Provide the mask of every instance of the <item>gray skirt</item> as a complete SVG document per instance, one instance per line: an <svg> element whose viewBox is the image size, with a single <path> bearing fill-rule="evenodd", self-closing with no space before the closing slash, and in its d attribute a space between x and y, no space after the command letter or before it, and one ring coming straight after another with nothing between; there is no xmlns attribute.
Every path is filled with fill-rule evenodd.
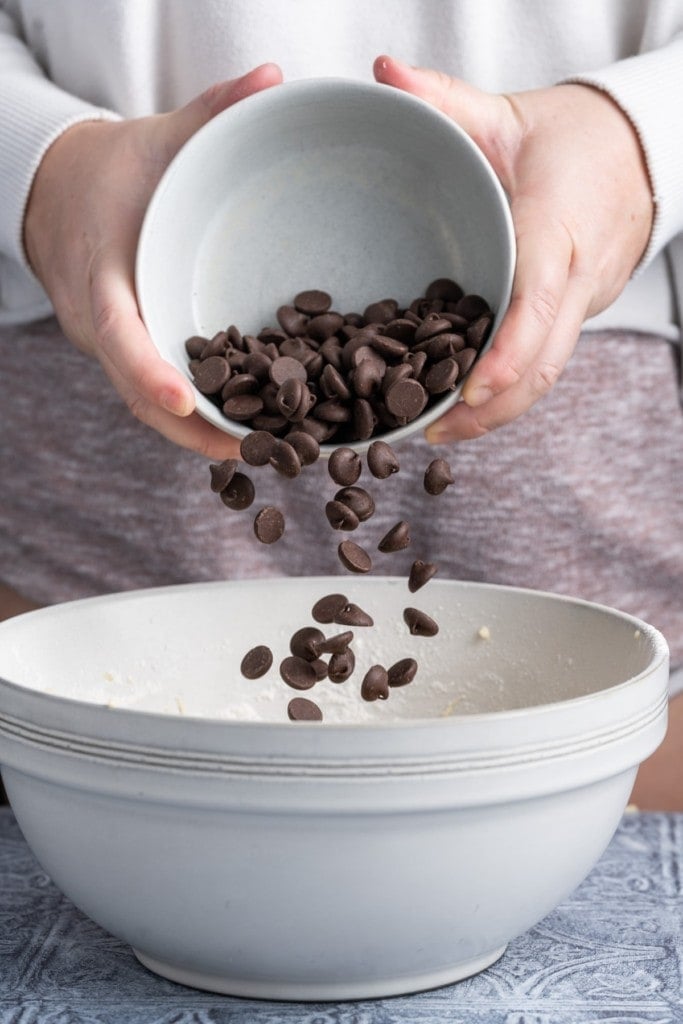
<svg viewBox="0 0 683 1024"><path fill-rule="evenodd" d="M432 447L419 437L397 448L402 470L388 481L372 481L378 512L365 526L364 540L371 546L400 518L411 524L412 545L407 551L375 557L375 572L404 575L414 557L438 563L440 576L503 583L565 593L617 607L653 623L668 637L674 667L683 665L683 422L671 344L653 336L586 333L553 392L517 421L478 440ZM250 470L257 494L251 510L231 512L210 489L208 462L199 455L179 449L134 419L107 382L98 364L70 346L53 319L36 324L0 330L0 580L41 604L133 588L211 579L345 573L337 558L338 539L324 515L324 504L336 491L322 460L289 482L270 469ZM282 508L288 524L284 537L272 546L258 543L253 532L254 513L268 503ZM422 475L428 462L438 454L449 460L457 483L436 499L423 492Z"/></svg>

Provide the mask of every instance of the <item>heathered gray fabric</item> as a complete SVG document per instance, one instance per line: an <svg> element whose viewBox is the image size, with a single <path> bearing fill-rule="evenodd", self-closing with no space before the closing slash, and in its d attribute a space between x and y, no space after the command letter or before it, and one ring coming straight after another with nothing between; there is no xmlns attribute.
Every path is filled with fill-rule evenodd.
<svg viewBox="0 0 683 1024"><path fill-rule="evenodd" d="M479 440L434 448L417 438L398 447L402 471L388 482L372 481L379 511L354 538L372 547L399 517L410 521L413 541L408 552L375 557L376 572L404 574L415 556L439 563L441 576L506 583L560 592L611 605L640 616L661 629L671 645L673 665L683 664L683 423L671 346L655 337L586 334L553 392L517 421ZM323 505L335 490L323 461L305 471L292 485L268 469L252 470L258 500L249 512L230 513L209 489L208 463L200 456L178 449L135 420L104 380L98 365L69 346L53 320L0 332L0 578L34 600L49 603L105 592L188 581L256 576L344 573L335 554L339 539L324 518ZM287 511L287 532L280 542L269 547L256 542L251 524L256 509L272 502ZM441 498L427 497L421 483L423 469L436 454L448 457L458 481Z"/></svg>

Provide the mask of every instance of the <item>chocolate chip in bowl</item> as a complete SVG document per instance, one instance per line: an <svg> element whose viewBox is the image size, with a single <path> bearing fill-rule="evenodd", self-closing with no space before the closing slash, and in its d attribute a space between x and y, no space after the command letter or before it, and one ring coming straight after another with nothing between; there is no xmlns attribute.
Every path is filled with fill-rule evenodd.
<svg viewBox="0 0 683 1024"><path fill-rule="evenodd" d="M164 358L193 380L198 373L197 410L215 426L241 439L250 430L266 427L283 438L294 427L316 438L324 457L344 443L361 452L379 435L391 443L424 428L457 400L464 375L462 354L489 346L509 300L515 260L515 241L507 198L491 166L464 131L429 104L409 94L372 83L333 79L313 79L285 84L245 99L217 116L190 139L170 164L149 205L138 244L136 283L140 309L152 341ZM430 364L450 360L437 371Z"/></svg>

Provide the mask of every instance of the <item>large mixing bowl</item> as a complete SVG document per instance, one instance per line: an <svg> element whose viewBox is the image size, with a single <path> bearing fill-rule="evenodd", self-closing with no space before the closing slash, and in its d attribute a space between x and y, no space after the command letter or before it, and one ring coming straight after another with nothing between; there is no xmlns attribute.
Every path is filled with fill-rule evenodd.
<svg viewBox="0 0 683 1024"><path fill-rule="evenodd" d="M442 580L411 596L403 579L365 578L342 585L375 619L375 628L356 631L358 674L345 684L318 683L313 693L326 718L322 723L287 721L286 706L293 693L277 675L291 632L311 621L312 601L341 587L339 577L188 585L80 601L20 616L0 625L0 759L7 791L25 838L52 879L87 915L130 945L152 971L186 984L243 996L315 1000L387 996L452 982L479 971L501 956L507 943L547 914L582 881L608 844L627 802L638 764L660 744L666 725L668 654L657 630L627 615L577 600L503 587ZM373 661L388 663L413 654L420 664L416 680L373 705L359 700L357 679ZM238 668L247 648L265 641L275 652L275 668L264 679L244 680ZM412 638L400 618L405 604L418 604L441 624L437 637Z"/></svg>

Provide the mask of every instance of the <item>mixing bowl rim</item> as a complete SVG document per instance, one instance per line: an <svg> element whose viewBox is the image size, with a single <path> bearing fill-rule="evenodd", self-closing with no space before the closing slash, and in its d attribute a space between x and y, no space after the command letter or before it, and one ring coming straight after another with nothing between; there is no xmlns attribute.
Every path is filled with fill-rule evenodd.
<svg viewBox="0 0 683 1024"><path fill-rule="evenodd" d="M414 717L382 722L284 722L241 720L186 714L179 716L162 712L128 707L119 708L100 703L43 691L0 676L0 689L9 688L10 692L53 706L79 707L91 711L104 711L107 715L128 716L147 721L200 723L212 731L237 729L241 732L275 730L291 733L291 729L345 733L358 731L399 732L414 729L449 729L467 723L501 722L545 718L557 713L559 709L574 709L613 697L617 693L634 688L668 664L669 650L664 636L656 627L633 615L600 603L563 594L504 584L442 578L430 580L430 588L447 590L454 587L464 590L491 591L550 600L555 603L585 608L619 619L641 634L651 646L650 662L639 673L609 687L568 699L509 709L445 716ZM344 579L337 576L281 577L238 580L214 580L143 588L76 599L26 612L0 623L0 646L5 633L36 618L51 619L68 614L79 607L122 603L166 594L216 589L262 587L265 582L282 588L295 582L337 588ZM361 586L380 581L405 587L405 579L397 576L372 576L356 581Z"/></svg>

